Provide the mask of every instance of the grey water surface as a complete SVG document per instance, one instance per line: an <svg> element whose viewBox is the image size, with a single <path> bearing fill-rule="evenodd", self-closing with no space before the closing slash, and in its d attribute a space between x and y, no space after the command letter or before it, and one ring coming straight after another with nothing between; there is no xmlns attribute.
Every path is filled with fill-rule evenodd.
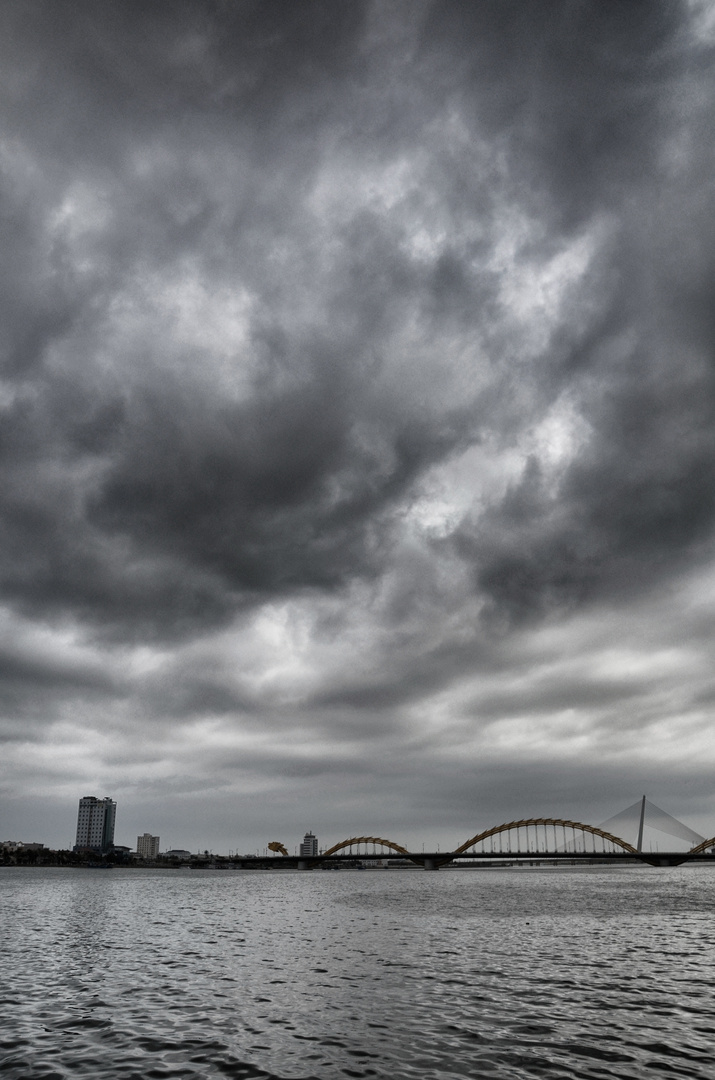
<svg viewBox="0 0 715 1080"><path fill-rule="evenodd" d="M0 868L0 1074L9 1080L243 1077L315 1078L354 1077L634 1078L715 1076L714 922L715 868L694 866L669 869L640 867L463 871L193 871Z"/></svg>

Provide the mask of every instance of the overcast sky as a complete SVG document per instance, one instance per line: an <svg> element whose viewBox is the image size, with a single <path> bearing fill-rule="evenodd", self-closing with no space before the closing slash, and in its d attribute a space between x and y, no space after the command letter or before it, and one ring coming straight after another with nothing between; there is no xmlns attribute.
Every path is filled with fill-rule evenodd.
<svg viewBox="0 0 715 1080"><path fill-rule="evenodd" d="M162 846L251 851L279 839L291 849L309 827L325 845L362 832L443 850L502 820L546 814L599 823L644 794L706 836L715 835L715 545L715 12L708 2L541 0L321 0L171 0L5 0L0 7L1 178L0 419L0 838L73 844L78 798L88 793L118 801L116 841L133 845L139 832L160 833Z"/></svg>

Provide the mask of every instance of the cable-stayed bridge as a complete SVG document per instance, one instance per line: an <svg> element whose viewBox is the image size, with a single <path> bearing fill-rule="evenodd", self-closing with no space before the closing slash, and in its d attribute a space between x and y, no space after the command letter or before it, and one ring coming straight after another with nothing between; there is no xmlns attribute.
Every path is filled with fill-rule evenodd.
<svg viewBox="0 0 715 1080"><path fill-rule="evenodd" d="M371 860L408 862L432 870L449 865L497 865L506 863L607 862L613 863L638 861L652 865L676 865L686 862L715 862L715 837L705 838L643 796L640 800L597 826L573 820L545 817L513 820L481 831L452 849L444 852L412 852L395 841L375 836L355 835L311 856L290 856L283 844L274 841L268 846L274 855L237 861L244 865L267 865L308 869L322 865ZM643 838L650 834L674 837L691 845L687 850L673 851L656 843L655 852L651 842L647 851Z"/></svg>
<svg viewBox="0 0 715 1080"><path fill-rule="evenodd" d="M644 849L644 835L646 831L667 835L689 843L691 847L696 847L706 842L705 838L643 796L640 800L600 824L599 828L627 837L632 834L638 852ZM637 840L635 830L637 824Z"/></svg>

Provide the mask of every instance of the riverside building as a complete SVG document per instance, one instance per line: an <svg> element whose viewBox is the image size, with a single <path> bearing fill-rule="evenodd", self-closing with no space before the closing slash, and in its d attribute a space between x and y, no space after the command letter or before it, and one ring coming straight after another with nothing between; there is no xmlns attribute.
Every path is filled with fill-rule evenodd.
<svg viewBox="0 0 715 1080"><path fill-rule="evenodd" d="M153 836L149 833L145 832L142 836L137 836L137 856L141 858L150 859L155 859L159 853L160 836Z"/></svg>
<svg viewBox="0 0 715 1080"><path fill-rule="evenodd" d="M307 832L304 837L303 841L300 845L300 857L318 856L318 838L311 832Z"/></svg>
<svg viewBox="0 0 715 1080"><path fill-rule="evenodd" d="M116 809L116 803L110 798L99 799L93 796L87 796L80 799L79 804L75 850L90 850L104 853L112 849L114 842L114 833Z"/></svg>

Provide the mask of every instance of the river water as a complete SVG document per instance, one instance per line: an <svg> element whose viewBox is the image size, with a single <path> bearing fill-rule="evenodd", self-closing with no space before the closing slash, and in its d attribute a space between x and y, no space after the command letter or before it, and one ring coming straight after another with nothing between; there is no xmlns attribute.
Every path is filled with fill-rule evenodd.
<svg viewBox="0 0 715 1080"><path fill-rule="evenodd" d="M713 915L715 868L694 866L668 869L640 867L458 871L193 871L0 868L0 1074L7 1080L245 1077L288 1078L390 1077L395 1078L594 1078L713 1077L715 1073L715 926Z"/></svg>

